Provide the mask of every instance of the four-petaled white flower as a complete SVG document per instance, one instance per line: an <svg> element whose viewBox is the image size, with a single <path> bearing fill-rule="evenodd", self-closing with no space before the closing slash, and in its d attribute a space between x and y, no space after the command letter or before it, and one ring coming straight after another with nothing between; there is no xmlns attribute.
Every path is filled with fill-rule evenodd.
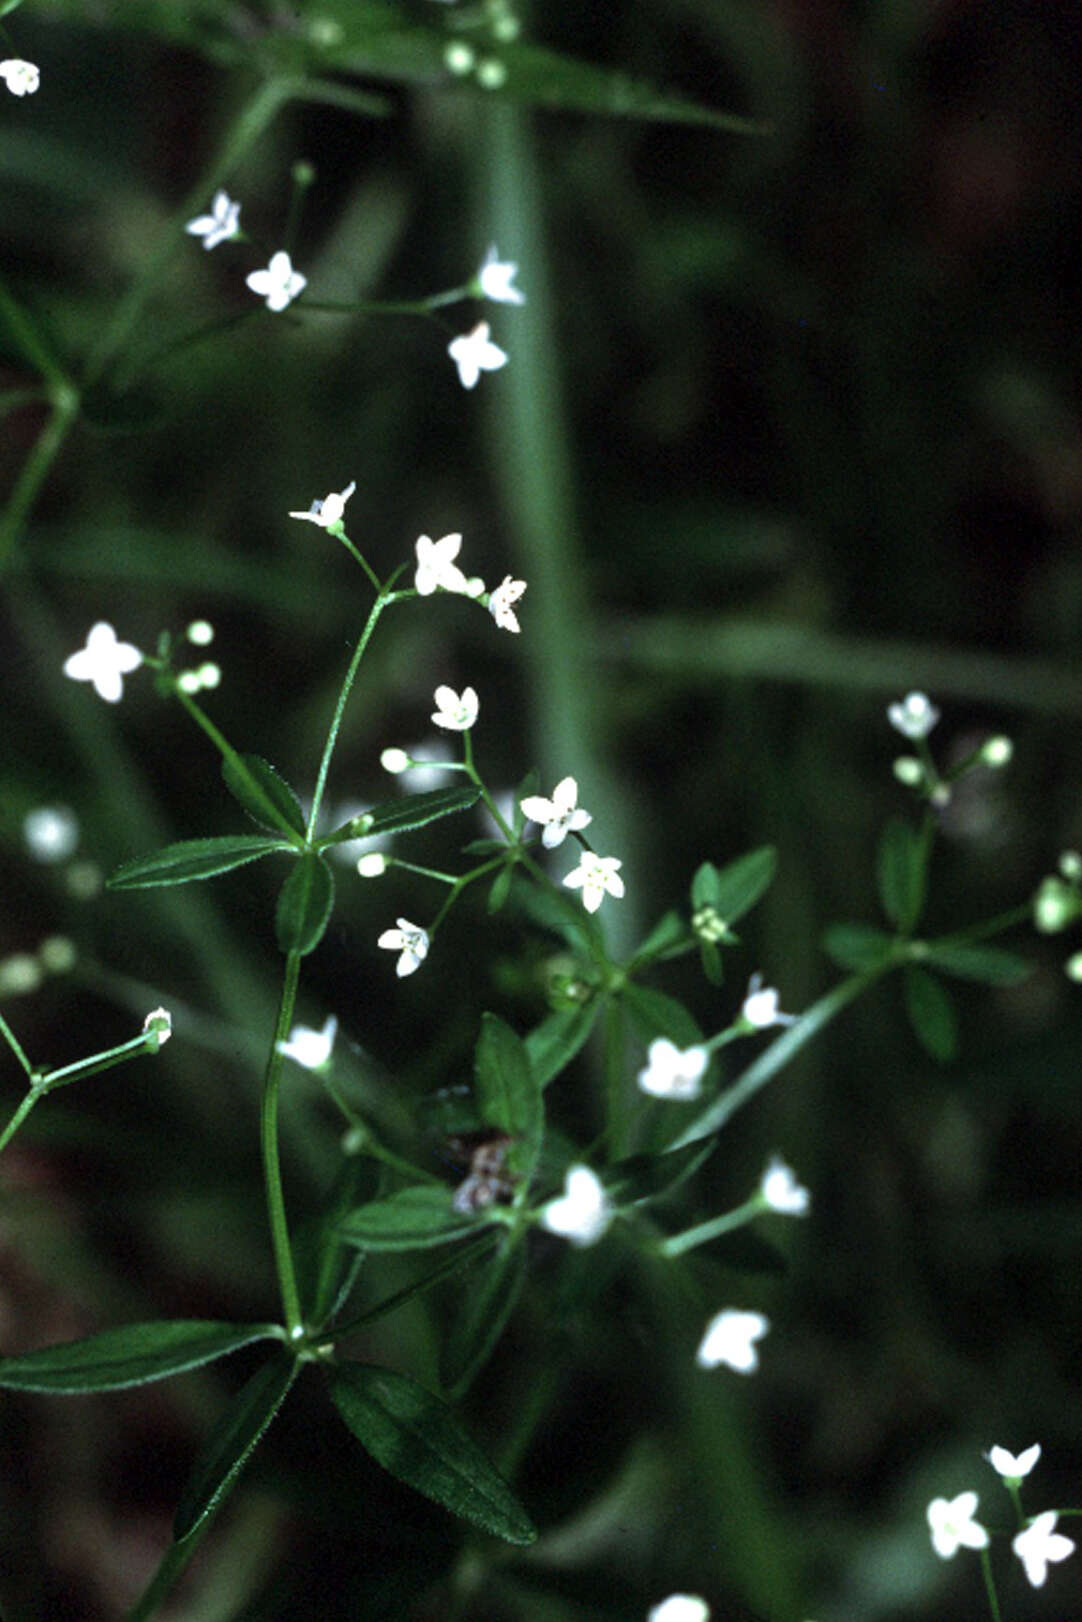
<svg viewBox="0 0 1082 1622"><path fill-rule="evenodd" d="M622 864L622 860L612 857L603 857L587 851L583 852L579 865L563 879L564 886L582 889L582 900L587 911L593 913L598 910L606 893L620 899L625 894L625 884L618 871Z"/></svg>
<svg viewBox="0 0 1082 1622"><path fill-rule="evenodd" d="M568 775L555 786L551 800L539 795L526 796L520 803L521 809L527 818L542 825L542 843L546 849L558 848L569 832L579 831L589 825L592 820L591 814L577 806L577 781Z"/></svg>
<svg viewBox="0 0 1082 1622"><path fill-rule="evenodd" d="M527 588L526 581L515 580L508 574L501 584L490 594L488 607L498 627L517 634L520 630L519 622L513 610L513 606L522 596Z"/></svg>
<svg viewBox="0 0 1082 1622"><path fill-rule="evenodd" d="M973 1518L978 1504L978 1493L966 1490L951 1500L936 1498L928 1504L926 1514L934 1552L942 1559L952 1559L960 1546L979 1550L989 1545L989 1533Z"/></svg>
<svg viewBox="0 0 1082 1622"><path fill-rule="evenodd" d="M448 686L442 685L435 690L435 698L438 708L431 718L435 725L448 731L467 731L475 724L479 711L479 698L474 688L468 687L463 690L461 696Z"/></svg>
<svg viewBox="0 0 1082 1622"><path fill-rule="evenodd" d="M1001 1446L993 1446L986 1456L991 1465L1003 1479L1017 1482L1029 1474L1039 1460L1041 1453L1040 1443L1035 1443L1016 1456Z"/></svg>
<svg viewBox="0 0 1082 1622"><path fill-rule="evenodd" d="M517 288L511 285L518 268L516 263L500 261L495 243L489 247L484 261L478 273L477 282L482 295L491 301L521 306L526 302L524 294Z"/></svg>
<svg viewBox="0 0 1082 1622"><path fill-rule="evenodd" d="M679 1593L671 1595L650 1610L647 1617L647 1622L709 1622L711 1613L708 1605L700 1596Z"/></svg>
<svg viewBox="0 0 1082 1622"><path fill-rule="evenodd" d="M467 334L456 337L448 346L448 353L458 369L460 381L467 390L475 387L482 371L492 371L500 369L508 360L507 354L490 340L490 325L486 322L480 322Z"/></svg>
<svg viewBox="0 0 1082 1622"><path fill-rule="evenodd" d="M661 1037L651 1041L648 1050L648 1065L639 1071L637 1078L639 1089L658 1097L684 1101L696 1099L701 1093L701 1079L709 1063L709 1055L705 1047L695 1045L683 1051L667 1038Z"/></svg>
<svg viewBox="0 0 1082 1622"><path fill-rule="evenodd" d="M325 1021L321 1031L301 1024L294 1026L287 1039L280 1041L277 1045L278 1052L310 1070L319 1070L327 1063L332 1052L338 1025L337 1017L330 1015Z"/></svg>
<svg viewBox="0 0 1082 1622"><path fill-rule="evenodd" d="M185 229L188 234L203 238L204 250L211 250L222 242L236 237L239 232L239 222L240 202L231 200L225 190L219 189L213 199L210 213L195 218L186 225Z"/></svg>
<svg viewBox="0 0 1082 1622"><path fill-rule="evenodd" d="M143 663L143 655L133 644L117 641L115 629L106 622L97 622L88 633L85 647L67 658L63 667L64 674L75 680L92 682L99 696L109 702L118 702L123 692L122 677L138 668Z"/></svg>
<svg viewBox="0 0 1082 1622"><path fill-rule="evenodd" d="M331 492L322 500L314 499L308 511L292 511L287 515L293 518L311 522L326 529L340 522L343 516L345 505L356 489L356 481L351 481L349 485L339 492Z"/></svg>
<svg viewBox="0 0 1082 1622"><path fill-rule="evenodd" d="M378 947L388 950L398 951L400 955L396 967L398 977L404 977L416 971L427 956L429 948L429 937L426 931L408 920L400 917L396 928L383 931L378 940Z"/></svg>
<svg viewBox="0 0 1082 1622"><path fill-rule="evenodd" d="M601 1182L590 1168L582 1164L570 1167L566 1174L564 1195L546 1204L541 1215L542 1225L551 1232L567 1239L579 1246L587 1246L596 1242L610 1225L613 1213Z"/></svg>
<svg viewBox="0 0 1082 1622"><path fill-rule="evenodd" d="M891 703L887 710L889 722L894 728L909 739L915 740L927 737L940 718L940 713L922 691L911 691L902 702Z"/></svg>
<svg viewBox="0 0 1082 1622"><path fill-rule="evenodd" d="M758 1367L758 1354L755 1343L769 1331L769 1320L761 1313L736 1309L725 1309L710 1320L696 1354L696 1363L706 1370L724 1364L738 1372L751 1373Z"/></svg>
<svg viewBox="0 0 1082 1622"><path fill-rule="evenodd" d="M252 292L265 299L267 308L274 312L281 312L302 292L307 283L307 277L293 269L289 254L282 249L272 255L267 268L250 273L246 279L246 284Z"/></svg>
<svg viewBox="0 0 1082 1622"><path fill-rule="evenodd" d="M10 92L19 97L37 92L40 81L40 75L38 67L32 63L21 59L6 59L0 62L0 79L4 80Z"/></svg>
<svg viewBox="0 0 1082 1622"><path fill-rule="evenodd" d="M787 1025L794 1023L798 1016L784 1013L779 1010L779 995L776 989L762 986L762 976L756 972L749 980L748 991L741 1009L741 1017L748 1024L757 1029L764 1029L776 1024Z"/></svg>
<svg viewBox="0 0 1082 1622"><path fill-rule="evenodd" d="M432 595L438 588L455 593L467 594L469 584L466 577L454 561L461 549L462 537L461 533L451 533L435 541L424 535L419 537L415 546L417 563L414 586L420 596Z"/></svg>
<svg viewBox="0 0 1082 1622"><path fill-rule="evenodd" d="M1074 1541L1054 1530L1058 1517L1058 1511L1050 1510L1036 1516L1030 1524L1012 1539L1012 1549L1021 1561L1030 1584L1035 1587L1043 1586L1046 1579L1048 1564L1065 1560L1075 1549Z"/></svg>
<svg viewBox="0 0 1082 1622"><path fill-rule="evenodd" d="M779 1213L796 1216L806 1215L810 1209L811 1197L808 1189L799 1184L792 1169L778 1157L774 1155L769 1162L760 1184L761 1197L771 1209Z"/></svg>

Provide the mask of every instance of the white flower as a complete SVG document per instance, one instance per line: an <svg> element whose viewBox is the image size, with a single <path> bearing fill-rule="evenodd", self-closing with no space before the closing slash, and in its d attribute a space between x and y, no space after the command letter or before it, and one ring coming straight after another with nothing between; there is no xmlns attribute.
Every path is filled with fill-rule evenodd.
<svg viewBox="0 0 1082 1622"><path fill-rule="evenodd" d="M1039 1515L1012 1540L1012 1548L1022 1563L1030 1584L1035 1587L1043 1586L1047 1575L1047 1564L1064 1560L1074 1551L1075 1543L1067 1537L1054 1531L1058 1516L1058 1511L1050 1510Z"/></svg>
<svg viewBox="0 0 1082 1622"><path fill-rule="evenodd" d="M157 1035L157 1050L169 1040L172 1033L172 1017L170 1012L163 1007L158 1007L146 1015L143 1024L143 1030L148 1033L152 1031Z"/></svg>
<svg viewBox="0 0 1082 1622"><path fill-rule="evenodd" d="M267 268L250 273L246 279L246 284L252 292L265 299L267 308L274 312L281 312L302 292L307 283L307 277L293 269L289 254L283 250L272 255Z"/></svg>
<svg viewBox="0 0 1082 1622"><path fill-rule="evenodd" d="M195 620L188 625L185 635L190 643L197 646L208 646L213 642L215 633L212 625L207 620Z"/></svg>
<svg viewBox="0 0 1082 1622"><path fill-rule="evenodd" d="M1019 1481L1029 1474L1040 1458L1041 1448L1039 1443L1034 1443L1017 1456L1000 1446L993 1446L986 1456L991 1465L1001 1477L1007 1480Z"/></svg>
<svg viewBox="0 0 1082 1622"><path fill-rule="evenodd" d="M193 219L185 227L186 233L203 238L204 250L211 250L222 242L238 236L240 203L232 200L224 190L220 189L215 193L210 213Z"/></svg>
<svg viewBox="0 0 1082 1622"><path fill-rule="evenodd" d="M478 273L477 281L483 296L491 301L521 306L525 303L525 294L511 285L518 268L516 263L499 260L497 249L494 243L489 248L484 261Z"/></svg>
<svg viewBox="0 0 1082 1622"><path fill-rule="evenodd" d="M577 806L577 781L569 775L556 784L551 800L539 795L528 796L520 802L521 809L528 819L543 825L542 842L546 849L558 848L569 832L580 831L592 822L592 815Z"/></svg>
<svg viewBox="0 0 1082 1622"><path fill-rule="evenodd" d="M434 697L438 708L430 717L436 726L449 731L467 731L475 724L479 711L479 700L476 691L471 687L465 688L460 696L448 686L442 685L436 688Z"/></svg>
<svg viewBox="0 0 1082 1622"><path fill-rule="evenodd" d="M39 86L40 74L37 66L23 59L7 59L0 62L0 77L5 81L10 92L19 97L36 92Z"/></svg>
<svg viewBox="0 0 1082 1622"><path fill-rule="evenodd" d="M488 607L498 627L517 634L521 630L517 617L513 611L513 606L522 596L527 588L526 582L515 580L508 574L501 584L490 595Z"/></svg>
<svg viewBox="0 0 1082 1622"><path fill-rule="evenodd" d="M293 1027L288 1038L279 1042L276 1047L279 1053L294 1060L303 1067L310 1070L319 1070L328 1062L332 1051L338 1026L337 1018L331 1014L326 1020L321 1031L300 1024Z"/></svg>
<svg viewBox="0 0 1082 1622"><path fill-rule="evenodd" d="M482 371L492 371L500 369L508 360L507 353L489 340L490 328L488 322L480 322L467 334L456 337L448 346L448 353L456 365L462 385L467 389L475 388Z"/></svg>
<svg viewBox="0 0 1082 1622"><path fill-rule="evenodd" d="M122 677L138 668L143 661L143 655L133 644L118 642L113 627L106 622L97 622L88 633L86 646L68 658L63 667L64 674L75 680L91 682L100 697L109 702L116 702L122 697L123 685Z"/></svg>
<svg viewBox="0 0 1082 1622"><path fill-rule="evenodd" d="M396 747L388 747L381 752L380 763L384 770L393 775L398 775L408 770L411 764L411 758L403 749Z"/></svg>
<svg viewBox="0 0 1082 1622"><path fill-rule="evenodd" d="M750 1373L758 1367L758 1353L754 1343L763 1337L769 1329L769 1320L758 1312L727 1308L710 1320L696 1354L696 1363L706 1370L724 1364L739 1372Z"/></svg>
<svg viewBox="0 0 1082 1622"><path fill-rule="evenodd" d="M922 691L909 692L904 701L892 703L887 709L888 719L894 728L909 739L915 740L927 737L940 718L940 713Z"/></svg>
<svg viewBox="0 0 1082 1622"><path fill-rule="evenodd" d="M661 1037L651 1042L648 1051L648 1065L638 1072L638 1085L641 1090L658 1097L684 1101L696 1099L701 1092L700 1082L709 1062L709 1055L704 1047L695 1045L683 1051L667 1038Z"/></svg>
<svg viewBox="0 0 1082 1622"><path fill-rule="evenodd" d="M702 1598L688 1594L679 1593L671 1595L648 1611L647 1622L710 1622L710 1608Z"/></svg>
<svg viewBox="0 0 1082 1622"><path fill-rule="evenodd" d="M380 936L377 943L380 948L397 951L401 953L396 966L396 973L400 978L415 972L428 954L430 940L426 931L401 917L396 920L398 928L385 930Z"/></svg>
<svg viewBox="0 0 1082 1622"><path fill-rule="evenodd" d="M592 913L598 910L606 893L620 899L625 893L625 885L617 870L623 865L620 859L599 856L592 852L583 852L579 865L563 879L564 886L583 889L583 903L587 911Z"/></svg>
<svg viewBox="0 0 1082 1622"><path fill-rule="evenodd" d="M79 823L75 814L67 805L37 807L26 813L23 823L24 838L31 855L43 863L61 862L74 853L79 841Z"/></svg>
<svg viewBox="0 0 1082 1622"><path fill-rule="evenodd" d="M799 1184L792 1169L775 1155L769 1163L761 1181L760 1192L763 1199L772 1210L784 1214L796 1216L806 1215L810 1208L811 1197L808 1189Z"/></svg>
<svg viewBox="0 0 1082 1622"><path fill-rule="evenodd" d="M951 1559L962 1545L973 1550L988 1547L989 1536L985 1528L973 1519L978 1502L978 1493L966 1490L951 1500L936 1497L927 1507L926 1514L934 1550L941 1559Z"/></svg>
<svg viewBox="0 0 1082 1622"><path fill-rule="evenodd" d="M788 1025L796 1021L797 1016L779 1012L779 995L776 989L762 987L760 974L756 973L749 980L748 992L742 1005L741 1016L745 1022L757 1029L764 1029L776 1024Z"/></svg>
<svg viewBox="0 0 1082 1622"><path fill-rule="evenodd" d="M381 852L373 851L361 855L356 864L359 875L366 878L374 878L382 876L386 872L388 865L387 857Z"/></svg>
<svg viewBox="0 0 1082 1622"><path fill-rule="evenodd" d="M550 1202L545 1206L541 1216L542 1225L551 1232L567 1239L580 1247L596 1243L612 1221L612 1210L601 1182L590 1168L584 1165L573 1165L566 1174L564 1195Z"/></svg>
<svg viewBox="0 0 1082 1622"><path fill-rule="evenodd" d="M425 596L433 594L439 588L461 594L467 593L468 583L464 574L454 561L461 548L462 537L460 533L451 533L434 542L426 534L419 537L415 546L417 565L414 584L419 595Z"/></svg>
<svg viewBox="0 0 1082 1622"><path fill-rule="evenodd" d="M305 512L291 511L288 515L293 518L311 522L326 529L342 521L345 505L356 489L356 481L351 481L349 485L339 493L331 492L322 500L314 499L309 510Z"/></svg>

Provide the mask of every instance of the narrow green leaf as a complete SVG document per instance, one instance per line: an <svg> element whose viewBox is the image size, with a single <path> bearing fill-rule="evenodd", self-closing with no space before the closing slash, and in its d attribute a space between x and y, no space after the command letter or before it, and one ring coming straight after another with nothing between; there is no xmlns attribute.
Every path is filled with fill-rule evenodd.
<svg viewBox="0 0 1082 1622"><path fill-rule="evenodd" d="M285 953L296 951L303 955L311 952L319 943L328 925L333 908L335 891L333 874L326 860L319 852L309 850L300 857L280 892L276 912L276 935L279 948Z"/></svg>
<svg viewBox="0 0 1082 1622"><path fill-rule="evenodd" d="M0 1387L67 1394L118 1389L162 1379L215 1360L239 1348L262 1339L281 1339L281 1331L272 1324L242 1325L204 1320L166 1320L132 1324L0 1361Z"/></svg>
<svg viewBox="0 0 1082 1622"><path fill-rule="evenodd" d="M858 924L839 923L828 926L823 935L823 947L832 960L843 968L858 972L866 972L886 966L894 955L895 945L893 938L877 928Z"/></svg>
<svg viewBox="0 0 1082 1622"><path fill-rule="evenodd" d="M603 1180L606 1192L615 1204L625 1206L647 1202L667 1195L693 1175L715 1149L717 1139L699 1139L680 1148L657 1154L639 1154L613 1164L604 1171Z"/></svg>
<svg viewBox="0 0 1082 1622"><path fill-rule="evenodd" d="M330 1394L344 1422L370 1455L390 1474L485 1532L518 1546L528 1545L536 1539L536 1531L517 1498L447 1406L413 1380L388 1369L353 1363L335 1367L329 1374Z"/></svg>
<svg viewBox="0 0 1082 1622"><path fill-rule="evenodd" d="M667 1037L683 1049L701 1042L702 1034L698 1024L681 1002L657 989L627 982L620 991L634 1033L645 1045L660 1036Z"/></svg>
<svg viewBox="0 0 1082 1622"><path fill-rule="evenodd" d="M562 1072L588 1040L602 1005L601 998L593 997L588 1002L552 1012L526 1036L525 1043L537 1084L543 1089Z"/></svg>
<svg viewBox="0 0 1082 1622"><path fill-rule="evenodd" d="M526 1043L495 1014L485 1012L475 1054L475 1090L479 1109L484 1123L509 1134L515 1141L512 1152L512 1169L525 1180L532 1176L540 1150L544 1127L544 1112L541 1088L535 1079Z"/></svg>
<svg viewBox="0 0 1082 1622"><path fill-rule="evenodd" d="M487 904L487 912L491 915L500 911L505 904L509 893L513 872L511 865L504 865L497 874L489 893Z"/></svg>
<svg viewBox="0 0 1082 1622"><path fill-rule="evenodd" d="M134 859L119 866L107 880L107 887L117 889L143 888L184 883L212 877L277 851L294 849L293 845L281 839L262 836L225 836L183 841L170 845L148 856Z"/></svg>
<svg viewBox="0 0 1082 1622"><path fill-rule="evenodd" d="M419 1185L402 1190L384 1200L369 1202L355 1208L338 1223L337 1230L345 1242L368 1250L379 1251L401 1251L425 1248L443 1244L477 1231L479 1220L474 1214L457 1212L452 1205L452 1192L450 1188L434 1185Z"/></svg>
<svg viewBox="0 0 1082 1622"><path fill-rule="evenodd" d="M959 978L995 985L1014 985L1027 978L1032 971L1032 965L1015 953L999 948L977 944L938 944L930 942L926 944L923 962L934 965L943 972Z"/></svg>
<svg viewBox="0 0 1082 1622"><path fill-rule="evenodd" d="M338 830L343 837L356 838L414 830L440 818L468 809L479 800L480 791L474 784L464 787L440 789L424 793L407 795L375 806L345 826L352 831Z"/></svg>
<svg viewBox="0 0 1082 1622"><path fill-rule="evenodd" d="M299 1371L299 1361L284 1350L259 1369L234 1397L202 1448L180 1497L173 1524L173 1537L178 1543L189 1537L232 1488L251 1454L280 1408Z"/></svg>
<svg viewBox="0 0 1082 1622"><path fill-rule="evenodd" d="M480 1279L467 1281L441 1357L441 1383L451 1397L458 1398L467 1390L491 1355L502 1334L518 1300L526 1275L525 1245L508 1241L486 1266Z"/></svg>
<svg viewBox="0 0 1082 1622"><path fill-rule="evenodd" d="M880 899L886 917L903 933L910 933L919 918L923 906L926 880L926 847L918 832L901 818L893 817L886 823L879 843L877 857L877 880Z"/></svg>
<svg viewBox="0 0 1082 1622"><path fill-rule="evenodd" d="M292 789L269 762L254 753L224 758L222 772L226 787L253 820L261 826L275 831L305 836L306 826L304 814Z"/></svg>
<svg viewBox="0 0 1082 1622"><path fill-rule="evenodd" d="M775 875L777 862L776 849L772 846L762 846L733 861L720 870L710 863L703 863L695 874L692 884L692 908L711 907L725 924L730 925L750 910L768 889Z"/></svg>
<svg viewBox="0 0 1082 1622"><path fill-rule="evenodd" d="M0 19L8 15L24 2L22 0L0 0Z"/></svg>
<svg viewBox="0 0 1082 1622"><path fill-rule="evenodd" d="M603 940L599 916L587 913L580 900L565 889L551 890L517 878L512 887L511 898L513 909L523 914L536 926L554 933L576 952L592 958L602 948Z"/></svg>
<svg viewBox="0 0 1082 1622"><path fill-rule="evenodd" d="M701 966L705 977L711 983L720 987L724 982L724 971L720 951L715 943L706 941L700 941L700 956Z"/></svg>
<svg viewBox="0 0 1082 1622"><path fill-rule="evenodd" d="M638 967L685 948L693 939L686 922L677 911L671 910L663 916L640 944L634 956L634 965Z"/></svg>
<svg viewBox="0 0 1082 1622"><path fill-rule="evenodd" d="M957 1024L950 998L941 983L922 969L906 966L903 975L903 988L906 1011L912 1028L920 1043L932 1057L942 1062L953 1060L957 1050Z"/></svg>

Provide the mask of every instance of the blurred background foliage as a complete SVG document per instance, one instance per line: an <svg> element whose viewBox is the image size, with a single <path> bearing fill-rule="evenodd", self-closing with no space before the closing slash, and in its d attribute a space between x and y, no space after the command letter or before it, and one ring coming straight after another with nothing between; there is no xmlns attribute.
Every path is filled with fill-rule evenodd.
<svg viewBox="0 0 1082 1622"><path fill-rule="evenodd" d="M99 616L145 648L197 615L214 621L223 683L208 705L226 734L310 791L326 720L370 592L340 547L285 514L356 478L347 526L382 574L425 533L463 530L469 568L528 579L521 639L499 637L462 601L393 611L367 658L329 786L341 815L387 796L379 750L425 740L435 683L479 689L478 759L494 787L576 774L602 849L623 855L629 896L609 921L625 948L686 891L695 865L775 842L781 871L718 992L683 962L658 974L712 1032L729 1019L754 968L797 1010L835 980L820 935L836 919L875 923L874 848L885 815L904 807L884 705L916 686L941 704L940 759L1000 730L1017 743L1010 771L976 778L943 814L927 930L942 933L1017 904L1082 834L1079 284L1082 256L1076 8L998 0L642 0L535 8L522 39L716 110L770 122L769 134L526 104L559 77L525 61L499 93L445 73L446 6L33 0L8 17L9 51L41 65L39 95L0 106L2 276L75 377L152 255L170 254L124 345L109 357L6 562L0 766L4 959L70 936L77 966L2 1006L35 1061L59 1063L126 1036L157 1002L174 1010L177 1038L156 1063L120 1069L46 1103L4 1160L0 1332L7 1352L151 1315L263 1316L275 1308L256 1151L258 1078L276 990L271 863L182 891L95 894L94 875L168 840L240 829L210 750L138 675L115 711L59 671ZM960 1058L940 1067L914 1043L893 980L856 1005L734 1124L699 1185L698 1214L739 1202L777 1147L815 1192L811 1220L772 1228L787 1274L747 1277L704 1255L682 1295L653 1270L582 1256L596 1311L561 1296L543 1245L523 1308L465 1411L480 1440L511 1469L543 1535L535 1550L489 1559L448 1520L368 1465L314 1397L278 1422L169 1617L635 1619L673 1587L705 1593L721 1618L887 1622L983 1615L976 1562L933 1559L923 1516L929 1497L977 1486L992 1525L1010 1518L981 1448L1044 1443L1031 1509L1079 1500L1079 995L1062 975L1064 941L1019 936L1035 971L1015 988L959 987ZM0 1602L11 1619L116 1617L153 1570L194 1448L247 1366L217 1371L102 1400L6 1399L0 1412ZM343 1085L414 1153L434 1154L423 1100L463 1079L483 1008L525 1029L542 1017L550 944L473 896L451 915L422 974L400 986L374 939L394 914L425 918L432 892L403 874L368 884L343 868L336 922L306 969L304 1015L339 1014ZM414 297L468 280L491 240L519 266L527 307L486 313L511 363L464 394L444 350L470 306L444 321L262 311L242 281L284 238L296 160L315 167L290 246L314 300ZM291 99L224 178L252 242L205 253L175 223L261 75L314 72L323 88ZM314 1080L293 1072L284 1106L291 1209L313 1214L339 1163L339 1119ZM691 1355L706 1314L731 1301L768 1310L774 1325L756 1379L694 1373ZM47 420L24 350L0 331L3 482L13 485ZM362 1351L431 1381L450 1291L377 1326ZM25 811L61 803L79 817L80 849L67 863L35 865L21 837ZM1011 1572L1001 1597L1012 1620L1081 1611L1082 1585L1070 1561L1035 1595ZM561 1124L586 1138L594 1129L590 1055L562 1085ZM175 341L230 315L231 329L191 348ZM408 853L445 854L445 822ZM379 1294L412 1264L380 1262ZM5 1064L6 1115L20 1078Z"/></svg>

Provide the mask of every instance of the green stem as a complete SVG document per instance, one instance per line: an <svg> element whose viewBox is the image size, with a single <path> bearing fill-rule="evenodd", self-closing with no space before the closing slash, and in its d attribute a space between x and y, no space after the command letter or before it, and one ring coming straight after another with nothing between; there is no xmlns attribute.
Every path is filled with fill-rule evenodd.
<svg viewBox="0 0 1082 1622"><path fill-rule="evenodd" d="M26 1094L0 1136L0 1154L8 1143L12 1139L42 1095L40 1088L34 1087Z"/></svg>
<svg viewBox="0 0 1082 1622"><path fill-rule="evenodd" d="M56 458L79 412L79 395L76 389L66 382L60 382L51 389L52 409L16 479L15 486L0 522L0 572L7 566L16 541Z"/></svg>
<svg viewBox="0 0 1082 1622"><path fill-rule="evenodd" d="M657 1248L658 1254L665 1258L670 1259L726 1233L746 1225L767 1207L759 1196L755 1196L733 1211L707 1221L661 1242Z"/></svg>
<svg viewBox="0 0 1082 1622"><path fill-rule="evenodd" d="M932 946L962 945L985 939L1013 928L1032 919L1032 905L1027 902L999 914L983 923L967 927L952 934L936 938L925 943Z"/></svg>
<svg viewBox="0 0 1082 1622"><path fill-rule="evenodd" d="M28 1077L33 1077L34 1071L33 1066L14 1033L1 1013L0 1016L0 1033L9 1045Z"/></svg>
<svg viewBox="0 0 1082 1622"><path fill-rule="evenodd" d="M320 763L307 828L309 842L313 839L332 757L348 700L362 658L382 612L399 594L391 592L389 582L381 590L373 604L346 673L338 698Z"/></svg>
<svg viewBox="0 0 1082 1622"><path fill-rule="evenodd" d="M993 1622L1001 1622L1001 1613L991 1565L990 1553L987 1546L980 1550L981 1567L988 1599L990 1612Z"/></svg>
<svg viewBox="0 0 1082 1622"><path fill-rule="evenodd" d="M268 1212L273 1250L286 1326L291 1338L296 1339L304 1332L292 1252L289 1237L282 1183L278 1134L278 1097L283 1058L278 1045L287 1038L292 1022L299 980L301 956L297 951L290 951L287 956L279 1009L265 1076L261 1113L261 1145Z"/></svg>

